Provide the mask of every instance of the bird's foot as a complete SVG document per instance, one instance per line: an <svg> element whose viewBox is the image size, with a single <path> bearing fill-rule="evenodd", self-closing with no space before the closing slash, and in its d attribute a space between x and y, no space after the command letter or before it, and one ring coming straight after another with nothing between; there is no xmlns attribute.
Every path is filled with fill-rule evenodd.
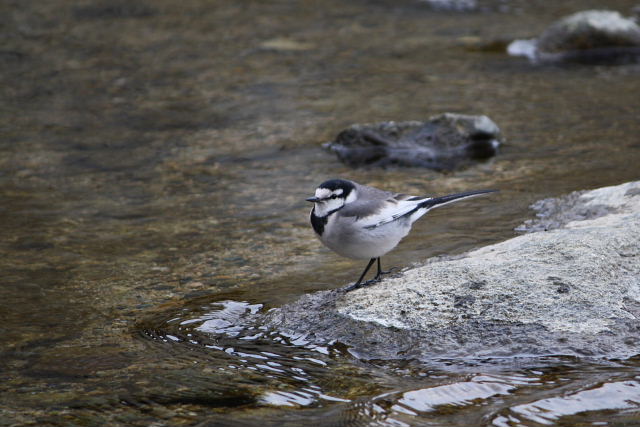
<svg viewBox="0 0 640 427"><path fill-rule="evenodd" d="M343 288L344 292L348 292L365 287L369 286L376 283L380 282L382 280L378 277L377 277L370 280L364 282L356 283L347 286Z"/></svg>
<svg viewBox="0 0 640 427"><path fill-rule="evenodd" d="M364 282L356 283L347 286L343 288L343 292L348 292L365 287L366 287L379 282L382 280L382 276L395 272L400 269L397 267L393 267L386 271L380 271L374 278Z"/></svg>
<svg viewBox="0 0 640 427"><path fill-rule="evenodd" d="M381 280L383 275L391 274L392 273L399 270L399 268L397 267L393 267L388 270L384 271L380 271L373 280L379 281Z"/></svg>

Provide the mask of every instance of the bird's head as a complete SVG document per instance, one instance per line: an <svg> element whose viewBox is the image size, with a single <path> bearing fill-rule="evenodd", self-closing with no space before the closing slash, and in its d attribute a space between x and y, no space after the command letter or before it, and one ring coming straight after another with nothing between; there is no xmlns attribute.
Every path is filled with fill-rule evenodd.
<svg viewBox="0 0 640 427"><path fill-rule="evenodd" d="M323 182L316 190L314 196L305 200L315 204L315 215L322 217L333 211L339 209L347 203L354 201L357 197L356 185L351 181L340 179L333 179Z"/></svg>

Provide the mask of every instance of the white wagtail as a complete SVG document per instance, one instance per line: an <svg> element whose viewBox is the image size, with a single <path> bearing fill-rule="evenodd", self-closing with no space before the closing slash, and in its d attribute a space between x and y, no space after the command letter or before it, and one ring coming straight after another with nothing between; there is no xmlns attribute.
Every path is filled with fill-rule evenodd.
<svg viewBox="0 0 640 427"><path fill-rule="evenodd" d="M413 223L433 208L468 198L497 191L498 190L477 190L437 197L413 196L389 192L342 179L332 179L322 183L316 190L314 196L305 200L315 203L310 214L310 220L314 230L323 244L340 255L354 259L370 259L368 264L356 283L345 289L352 290L379 281L382 275L388 273L381 269L380 257L393 249L409 232ZM363 278L377 259L377 273L374 279L363 283Z"/></svg>

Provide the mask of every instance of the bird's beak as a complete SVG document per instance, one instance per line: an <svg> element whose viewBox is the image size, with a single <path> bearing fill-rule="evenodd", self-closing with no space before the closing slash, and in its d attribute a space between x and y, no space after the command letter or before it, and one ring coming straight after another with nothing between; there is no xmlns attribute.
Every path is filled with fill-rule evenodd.
<svg viewBox="0 0 640 427"><path fill-rule="evenodd" d="M313 202L314 203L320 201L320 199L319 198L314 196L315 197L310 197L306 199L305 200L309 202Z"/></svg>

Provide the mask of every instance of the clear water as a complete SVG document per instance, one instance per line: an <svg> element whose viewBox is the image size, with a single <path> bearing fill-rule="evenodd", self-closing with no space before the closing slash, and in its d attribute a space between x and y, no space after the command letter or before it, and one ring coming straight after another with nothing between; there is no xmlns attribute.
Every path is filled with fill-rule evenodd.
<svg viewBox="0 0 640 427"><path fill-rule="evenodd" d="M435 255L457 253L513 236L513 228L531 215L527 205L540 198L639 179L638 64L614 67L532 66L526 59L509 57L502 48L508 40L532 38L561 15L605 4L589 1L466 1L447 9L442 1L266 2L76 2L60 0L44 3L9 1L2 4L0 183L0 333L0 425L282 425L287 424L400 425L633 425L638 423L637 360L544 359L435 361L432 365L407 362L358 360L339 342L323 348L255 326L252 318L308 292L339 287L354 279L363 266L332 254L316 241L307 222L306 198L323 179L339 176L410 194L440 194L477 188L500 188L498 195L430 213L395 251L384 258L385 266L407 266ZM421 119L444 112L487 114L501 127L507 140L496 159L448 175L420 169L349 169L318 147L351 123ZM634 1L607 1L605 6L628 14Z"/></svg>

